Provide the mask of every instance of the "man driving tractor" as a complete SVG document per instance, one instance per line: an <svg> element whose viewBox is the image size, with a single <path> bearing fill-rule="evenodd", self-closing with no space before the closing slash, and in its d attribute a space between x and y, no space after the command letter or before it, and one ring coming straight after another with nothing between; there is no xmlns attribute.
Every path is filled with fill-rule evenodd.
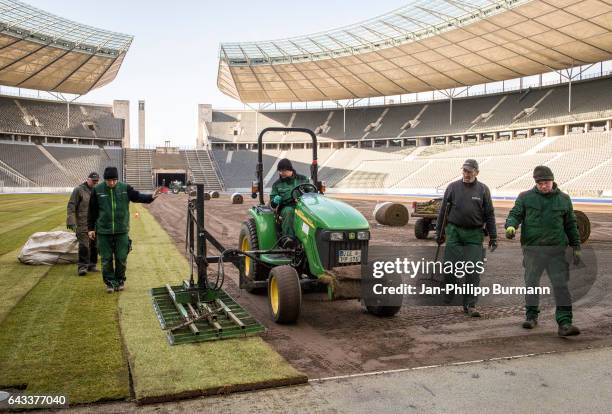
<svg viewBox="0 0 612 414"><path fill-rule="evenodd" d="M284 158L280 160L277 167L279 174L279 178L274 183L270 195L270 204L272 208L277 208L278 214L282 218L281 226L282 236L296 237L293 229L295 204L291 192L297 185L309 183L309 179L305 176L298 174L293 167L289 159Z"/></svg>

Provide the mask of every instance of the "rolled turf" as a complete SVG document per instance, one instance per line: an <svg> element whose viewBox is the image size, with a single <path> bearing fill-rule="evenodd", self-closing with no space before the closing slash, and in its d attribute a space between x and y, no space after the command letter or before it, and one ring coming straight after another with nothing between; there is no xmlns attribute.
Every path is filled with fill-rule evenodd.
<svg viewBox="0 0 612 414"><path fill-rule="evenodd" d="M301 383L308 379L290 365L259 337L170 346L153 311L149 288L162 286L167 283L177 284L188 277L188 263L176 248L173 242L146 209L136 205L132 210L131 237L134 241L134 249L128 259L126 290L119 294L120 323L129 358L135 396L138 402L150 402L168 400L180 397L186 397Z"/></svg>

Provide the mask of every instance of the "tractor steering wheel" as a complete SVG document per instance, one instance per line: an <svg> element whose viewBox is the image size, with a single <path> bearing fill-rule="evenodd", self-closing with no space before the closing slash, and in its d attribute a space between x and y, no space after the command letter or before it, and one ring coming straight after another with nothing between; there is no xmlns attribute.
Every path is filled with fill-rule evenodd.
<svg viewBox="0 0 612 414"><path fill-rule="evenodd" d="M317 187L314 185L310 183L302 183L304 184L300 184L293 188L291 192L292 199L296 201L304 194L309 193L317 193L318 191Z"/></svg>

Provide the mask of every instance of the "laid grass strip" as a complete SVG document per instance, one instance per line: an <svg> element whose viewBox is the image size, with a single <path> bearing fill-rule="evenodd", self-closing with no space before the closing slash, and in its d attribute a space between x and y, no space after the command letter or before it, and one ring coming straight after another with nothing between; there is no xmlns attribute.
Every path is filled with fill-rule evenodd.
<svg viewBox="0 0 612 414"><path fill-rule="evenodd" d="M123 337L127 347L136 399L141 402L161 401L175 398L222 392L237 391L304 382L307 378L291 366L259 337L172 346L169 345L153 311L149 289L167 284L177 284L188 276L188 266L186 260L178 251L172 241L145 208L137 206L132 210L140 213L140 217L131 219L131 237L134 241L134 249L129 257L126 290L119 295L120 320Z"/></svg>
<svg viewBox="0 0 612 414"><path fill-rule="evenodd" d="M29 266L21 264L17 259L19 248L0 257L0 321L1 323L11 310L39 281L50 270L51 266Z"/></svg>
<svg viewBox="0 0 612 414"><path fill-rule="evenodd" d="M17 220L21 220L19 227L15 227L14 216L15 212L19 212L20 208L24 208L24 204L18 204L9 208L5 207L0 209L0 223L6 223L12 227L10 231L3 233L0 238L0 255L10 252L22 246L33 233L41 231L48 231L65 223L66 217L65 205L68 199L68 196L58 197L53 197L53 203L45 198L53 196L45 195L38 195L38 199L34 199L28 198L28 203L39 203L39 207L36 211L36 215L42 216L34 220L29 220L25 213ZM60 208L63 204L64 208Z"/></svg>
<svg viewBox="0 0 612 414"><path fill-rule="evenodd" d="M10 312L0 324L0 390L25 384L29 394L67 393L71 404L129 398L129 376L120 336L117 313L117 296L104 293L99 275L91 275L80 278L74 275L74 265L54 265L49 272ZM16 270L25 275L34 268L19 264L23 269Z"/></svg>

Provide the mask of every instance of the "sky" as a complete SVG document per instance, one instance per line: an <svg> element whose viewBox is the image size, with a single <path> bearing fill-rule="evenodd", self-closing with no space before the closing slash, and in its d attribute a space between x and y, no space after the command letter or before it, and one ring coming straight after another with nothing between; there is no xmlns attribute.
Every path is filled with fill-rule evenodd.
<svg viewBox="0 0 612 414"><path fill-rule="evenodd" d="M188 0L163 1L151 0L21 0L46 11L85 24L134 36L133 42L116 79L107 85L79 98L76 102L90 102L110 104L115 99L131 100L131 146L137 146L137 101L146 101L146 146L162 145L169 139L172 146L195 146L197 131L197 104L202 103L212 104L214 108L243 108L241 103L221 93L216 87L219 43L223 42L267 40L308 34L352 24L387 12L406 4L408 0L379 0L375 2L360 0L313 0L301 1L261 0L257 1L235 0L230 1Z"/></svg>

